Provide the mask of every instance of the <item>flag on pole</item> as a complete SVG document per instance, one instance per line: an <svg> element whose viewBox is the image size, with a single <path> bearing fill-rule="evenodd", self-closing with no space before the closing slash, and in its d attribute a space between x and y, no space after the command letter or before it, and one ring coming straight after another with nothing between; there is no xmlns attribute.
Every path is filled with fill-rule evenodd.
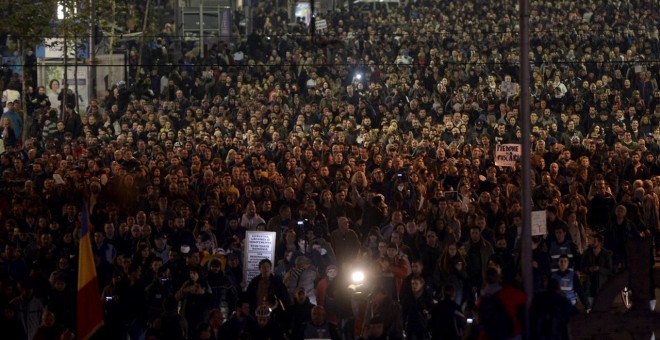
<svg viewBox="0 0 660 340"><path fill-rule="evenodd" d="M77 313L77 339L89 339L103 324L103 314L92 248L89 226L89 218L87 208L83 203L82 212L82 224L79 248L78 269Z"/></svg>

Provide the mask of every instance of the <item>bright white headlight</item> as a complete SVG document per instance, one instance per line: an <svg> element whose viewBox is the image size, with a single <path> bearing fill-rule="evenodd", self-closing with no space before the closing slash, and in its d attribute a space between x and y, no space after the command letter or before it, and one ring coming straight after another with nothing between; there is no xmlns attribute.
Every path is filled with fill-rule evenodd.
<svg viewBox="0 0 660 340"><path fill-rule="evenodd" d="M360 283L364 281L365 277L364 273L361 271L356 271L352 273L351 278L354 283Z"/></svg>

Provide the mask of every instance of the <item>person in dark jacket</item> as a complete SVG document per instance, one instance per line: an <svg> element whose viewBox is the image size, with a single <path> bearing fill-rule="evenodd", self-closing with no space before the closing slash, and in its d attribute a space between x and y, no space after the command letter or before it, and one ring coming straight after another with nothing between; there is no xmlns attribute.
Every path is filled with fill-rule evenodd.
<svg viewBox="0 0 660 340"><path fill-rule="evenodd" d="M147 327L147 315L148 309L147 304L145 287L140 279L141 277L142 267L138 262L130 264L126 278L120 281L117 287L116 294L118 302L119 314L125 324L128 325L128 334L132 337L139 337L145 334Z"/></svg>
<svg viewBox="0 0 660 340"><path fill-rule="evenodd" d="M211 289L212 295L210 305L217 307L219 306L227 309L235 305L238 293L230 281L221 270L221 262L217 259L212 259L209 263L209 270L206 279Z"/></svg>
<svg viewBox="0 0 660 340"><path fill-rule="evenodd" d="M204 320L204 315L209 311L209 305L208 303L212 296L212 292L211 288L206 281L201 278L201 273L199 268L191 267L189 271L189 280L185 281L178 292L175 295L176 299L181 302L183 316L185 316L190 329L196 329Z"/></svg>
<svg viewBox="0 0 660 340"><path fill-rule="evenodd" d="M46 307L49 311L53 312L58 321L58 323L67 328L74 329L75 325L76 305L75 301L76 299L76 294L67 286L67 278L63 274L59 274L54 277L52 288L47 297Z"/></svg>
<svg viewBox="0 0 660 340"><path fill-rule="evenodd" d="M301 287L296 289L294 296L294 302L285 312L288 323L288 327L287 331L291 337L302 324L309 322L311 319L311 312L314 306L308 299L305 288Z"/></svg>
<svg viewBox="0 0 660 340"><path fill-rule="evenodd" d="M377 287L373 293L365 314L364 327L362 335L366 337L369 333L369 327L372 318L381 318L384 322L384 334L390 339L403 339L403 329L401 311L401 306L391 298L391 295L385 287Z"/></svg>
<svg viewBox="0 0 660 340"><path fill-rule="evenodd" d="M324 339L339 340L340 336L336 326L333 324L326 321L325 309L321 306L314 306L311 311L311 320L301 325L297 333L294 333L293 339Z"/></svg>
<svg viewBox="0 0 660 340"><path fill-rule="evenodd" d="M543 240L538 236L532 238L532 263L533 283L534 291L537 292L543 291L545 287L545 283L551 272L550 265L550 258L545 246L542 244ZM520 258L519 258L518 261L520 265Z"/></svg>
<svg viewBox="0 0 660 340"><path fill-rule="evenodd" d="M63 120L65 127L65 131L71 132L73 140L77 138L82 134L83 130L82 125L82 121L79 114L74 111L75 103L67 103L67 107L65 108L62 121Z"/></svg>
<svg viewBox="0 0 660 340"><path fill-rule="evenodd" d="M154 327L159 339L167 340L184 339L188 333L188 325L184 316L180 315L177 311L178 304L176 300L172 295L163 301L163 312L159 318L154 321Z"/></svg>
<svg viewBox="0 0 660 340"><path fill-rule="evenodd" d="M148 311L148 321L153 322L163 311L163 304L166 298L172 296L172 289L169 276L169 268L164 267L160 267L152 282L145 288Z"/></svg>
<svg viewBox="0 0 660 340"><path fill-rule="evenodd" d="M461 338L466 322L466 318L461 311L460 307L455 301L455 287L451 285L447 285L443 287L443 299L431 309L430 313L431 317L428 329L430 332L432 339L439 339L456 340Z"/></svg>
<svg viewBox="0 0 660 340"><path fill-rule="evenodd" d="M419 340L428 339L428 333L427 329L429 313L433 306L433 302L431 294L425 289L425 281L420 275L411 279L411 294L406 296L401 300L404 328L408 339Z"/></svg>
<svg viewBox="0 0 660 340"><path fill-rule="evenodd" d="M570 302L564 298L558 281L554 279L550 279L547 286L547 290L537 295L532 302L530 310L530 316L531 338L542 340L560 340L569 339L568 326L571 317L574 313L574 309Z"/></svg>
<svg viewBox="0 0 660 340"><path fill-rule="evenodd" d="M226 336L226 339L238 339L240 335L254 328L255 321L250 314L250 306L247 300L240 300L236 302L235 310L228 320L222 325L221 330L223 336Z"/></svg>
<svg viewBox="0 0 660 340"><path fill-rule="evenodd" d="M256 319L256 323L252 323L250 327L247 329L247 333L251 336L252 339L275 340L284 340L284 331L280 328L279 324L271 319L270 310L267 306L261 305L255 310Z"/></svg>
<svg viewBox="0 0 660 340"><path fill-rule="evenodd" d="M591 304L601 288L609 278L614 271L613 260L613 255L612 251L603 248L604 239L602 235L597 234L592 237L592 243L590 248L583 254L581 267L587 278L586 286L587 290L587 296Z"/></svg>
<svg viewBox="0 0 660 340"><path fill-rule="evenodd" d="M2 315L0 315L0 329L2 329L3 337L10 339L22 339L26 337L25 332L21 323L16 317L16 310L14 306L10 304L4 306Z"/></svg>
<svg viewBox="0 0 660 340"><path fill-rule="evenodd" d="M290 300L288 292L286 287L280 278L272 274L272 263L269 259L264 259L259 262L260 274L251 280L246 290L245 295L249 302L251 307L256 309L263 302L268 293L274 293L283 303L286 308L289 304Z"/></svg>
<svg viewBox="0 0 660 340"><path fill-rule="evenodd" d="M601 231L611 223L611 212L616 208L616 200L612 193L608 184L602 176L595 179L594 183L590 191L590 197L592 197L589 203L588 210L588 222L590 227L594 230Z"/></svg>

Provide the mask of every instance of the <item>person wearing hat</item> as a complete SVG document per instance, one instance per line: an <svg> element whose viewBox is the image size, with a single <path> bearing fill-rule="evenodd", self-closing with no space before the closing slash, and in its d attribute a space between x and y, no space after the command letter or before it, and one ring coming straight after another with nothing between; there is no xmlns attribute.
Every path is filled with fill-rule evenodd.
<svg viewBox="0 0 660 340"><path fill-rule="evenodd" d="M588 150L581 142L582 141L580 137L576 135L574 135L570 140L570 145L568 149L570 151L571 155L571 159L575 160L578 159L583 156L587 156L589 155L589 151Z"/></svg>
<svg viewBox="0 0 660 340"><path fill-rule="evenodd" d="M551 164L556 161L561 155L562 150L564 149L564 145L560 144L556 137L547 137L545 143L549 147L547 152L542 155L545 160L545 164ZM540 130L542 136L545 132L546 134L545 130Z"/></svg>
<svg viewBox="0 0 660 340"><path fill-rule="evenodd" d="M644 134L644 139L646 143L646 148L651 152L657 157L658 154L660 154L660 145L659 145L654 137L654 135L652 132L648 132Z"/></svg>
<svg viewBox="0 0 660 340"><path fill-rule="evenodd" d="M647 150L647 151L643 153L643 163L648 170L650 176L653 177L660 175L660 165L656 159L656 155L652 152Z"/></svg>
<svg viewBox="0 0 660 340"><path fill-rule="evenodd" d="M255 309L256 323L250 323L248 328L246 329L246 333L253 339L285 340L284 331L280 325L271 316L271 312L270 308L264 305L261 305Z"/></svg>

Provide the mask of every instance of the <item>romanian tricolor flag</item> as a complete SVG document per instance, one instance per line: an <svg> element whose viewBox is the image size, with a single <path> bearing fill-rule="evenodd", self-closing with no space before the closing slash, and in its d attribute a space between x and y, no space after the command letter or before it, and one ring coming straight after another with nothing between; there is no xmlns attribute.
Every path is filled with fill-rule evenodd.
<svg viewBox="0 0 660 340"><path fill-rule="evenodd" d="M92 248L87 207L83 203L82 212L82 224L79 248L78 271L77 310L77 339L88 339L104 324L103 315Z"/></svg>

